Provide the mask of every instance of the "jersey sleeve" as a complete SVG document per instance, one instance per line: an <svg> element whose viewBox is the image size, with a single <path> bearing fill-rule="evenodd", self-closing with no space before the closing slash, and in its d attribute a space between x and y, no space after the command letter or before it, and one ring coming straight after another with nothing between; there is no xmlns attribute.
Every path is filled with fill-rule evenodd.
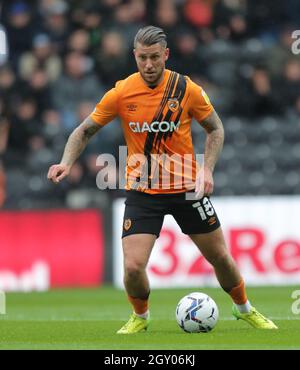
<svg viewBox="0 0 300 370"><path fill-rule="evenodd" d="M190 80L190 107L189 111L192 116L200 123L214 110L209 98L203 89L198 85Z"/></svg>
<svg viewBox="0 0 300 370"><path fill-rule="evenodd" d="M117 88L111 88L113 89L109 90L97 104L94 110L91 114L90 116L92 120L101 126L103 126L107 124L115 118L118 114L117 104L118 96L116 89Z"/></svg>

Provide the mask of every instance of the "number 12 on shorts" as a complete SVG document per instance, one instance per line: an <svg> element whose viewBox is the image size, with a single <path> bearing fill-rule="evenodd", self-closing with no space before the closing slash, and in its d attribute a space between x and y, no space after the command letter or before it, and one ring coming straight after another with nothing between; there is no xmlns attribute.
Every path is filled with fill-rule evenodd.
<svg viewBox="0 0 300 370"><path fill-rule="evenodd" d="M212 205L207 197L204 197L202 201L202 206L200 202L197 202L192 205L192 207L197 209L199 213L202 220L206 220L207 218L207 216L211 217L214 213L214 209Z"/></svg>

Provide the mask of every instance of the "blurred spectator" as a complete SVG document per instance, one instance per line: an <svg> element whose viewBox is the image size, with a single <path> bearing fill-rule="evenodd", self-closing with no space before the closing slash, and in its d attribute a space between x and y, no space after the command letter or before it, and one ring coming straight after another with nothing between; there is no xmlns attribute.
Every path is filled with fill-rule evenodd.
<svg viewBox="0 0 300 370"><path fill-rule="evenodd" d="M143 25L142 19L140 19L140 13L134 10L134 3L130 2L126 2L128 3L123 3L114 9L113 17L113 21L114 25L109 28L121 30L123 36L125 40L125 46L130 47L137 32ZM144 0L141 0L141 3L144 3Z"/></svg>
<svg viewBox="0 0 300 370"><path fill-rule="evenodd" d="M90 47L91 45L92 50L96 50L98 49L100 44L103 31L102 26L103 28L103 17L101 13L100 12L96 12L92 7L91 9L87 9L82 19L82 24L84 28L85 28L89 35Z"/></svg>
<svg viewBox="0 0 300 370"><path fill-rule="evenodd" d="M48 76L51 81L55 81L60 74L62 69L61 60L58 55L54 54L53 46L49 37L47 34L38 34L33 38L33 42L32 49L21 56L19 63L19 72L21 77L26 80L30 80L31 76L33 72L36 68L44 68Z"/></svg>
<svg viewBox="0 0 300 370"><path fill-rule="evenodd" d="M44 141L42 135L42 126L38 120L36 103L34 99L30 97L27 97L15 102L15 110L9 122L8 150L7 151L8 156L15 165L23 163L30 151L35 150L43 145Z"/></svg>
<svg viewBox="0 0 300 370"><path fill-rule="evenodd" d="M81 101L79 105L78 103L77 110L77 115L79 122L83 122L90 114L93 110L95 106L95 104L93 101L89 101L85 100L87 101Z"/></svg>
<svg viewBox="0 0 300 370"><path fill-rule="evenodd" d="M176 38L176 46L174 49L174 54L173 59L175 63L174 69L180 73L185 74L188 69L190 77L194 76L205 75L205 60L199 56L202 54L197 52L198 46L198 42L195 34L190 31L183 31L178 34Z"/></svg>
<svg viewBox="0 0 300 370"><path fill-rule="evenodd" d="M44 17L44 27L45 31L49 36L53 44L56 51L60 53L64 50L66 38L67 38L70 32L71 26L68 21L67 15L68 7L67 3L61 0L54 0L56 1L51 1L45 6L43 15Z"/></svg>
<svg viewBox="0 0 300 370"><path fill-rule="evenodd" d="M184 13L186 21L197 28L207 27L211 25L213 18L213 0L186 0L184 4Z"/></svg>
<svg viewBox="0 0 300 370"><path fill-rule="evenodd" d="M155 8L154 14L154 18L153 22L163 29L168 36L168 45L172 52L175 46L175 39L178 32L177 26L179 19L179 15L178 10L174 1L170 0L164 0L160 1L156 1L157 6Z"/></svg>
<svg viewBox="0 0 300 370"><path fill-rule="evenodd" d="M13 2L9 7L8 14L7 35L8 39L10 54L10 62L13 66L17 66L20 55L25 52L31 48L31 41L33 38L35 31L35 26L32 19L32 15L31 10L26 2L21 1L17 2Z"/></svg>
<svg viewBox="0 0 300 370"><path fill-rule="evenodd" d="M18 97L20 93L21 82L17 79L15 74L11 67L9 65L5 65L1 67L0 68L0 96L3 97L3 101L5 106L6 114L10 115L10 112L14 109L15 101Z"/></svg>
<svg viewBox="0 0 300 370"><path fill-rule="evenodd" d="M78 29L74 31L70 34L70 35L67 42L67 50L70 51L79 52L77 53L88 55L90 52L90 41L88 32L84 29Z"/></svg>
<svg viewBox="0 0 300 370"><path fill-rule="evenodd" d="M229 23L230 35L230 39L235 42L239 42L245 40L248 36L249 38L248 27L247 22L244 16L240 14L234 14L230 19Z"/></svg>
<svg viewBox="0 0 300 370"><path fill-rule="evenodd" d="M68 9L68 4L63 0L39 0L39 6L38 4L39 9L39 13L44 17L46 17L49 13L54 12L66 12Z"/></svg>
<svg viewBox="0 0 300 370"><path fill-rule="evenodd" d="M7 147L8 133L8 121L6 117L4 100L0 97L0 207L1 209L3 205L5 200L6 194L6 177L3 164L2 157L3 157Z"/></svg>
<svg viewBox="0 0 300 370"><path fill-rule="evenodd" d="M246 0L217 0L214 5L213 26L216 30L217 35L221 38L226 39L230 39L235 42L241 41L245 39L249 36L248 27L248 21L246 15Z"/></svg>
<svg viewBox="0 0 300 370"><path fill-rule="evenodd" d="M7 147L8 131L8 124L9 126L8 120L6 116L5 108L5 104L4 100L0 97L0 161L2 156L5 152Z"/></svg>
<svg viewBox="0 0 300 370"><path fill-rule="evenodd" d="M62 115L64 127L68 131L72 130L78 122L76 114L77 108L81 101L89 100L95 103L102 97L104 90L100 84L97 77L91 70L91 66L86 57L81 54L74 52L70 52L65 57L65 67L64 74L52 85L52 95L54 106Z"/></svg>
<svg viewBox="0 0 300 370"><path fill-rule="evenodd" d="M298 96L294 105L294 111L297 116L298 116L298 120L300 117L300 96Z"/></svg>
<svg viewBox="0 0 300 370"><path fill-rule="evenodd" d="M286 63L291 56L292 44L295 40L292 37L292 33L294 30L294 28L290 26L286 26L279 32L278 42L271 46L266 52L266 56L265 60L274 78L278 77L282 72ZM300 61L300 55L293 57Z"/></svg>
<svg viewBox="0 0 300 370"><path fill-rule="evenodd" d="M124 39L121 33L116 31L112 31L104 34L102 40L101 47L96 56L96 67L98 75L108 88L113 87L116 82L121 79L124 79L127 75L128 64L127 59L127 47ZM133 60L133 55L131 57Z"/></svg>
<svg viewBox="0 0 300 370"><path fill-rule="evenodd" d="M235 104L237 113L253 118L257 117L261 117L265 115L277 115L282 113L282 106L280 103L280 99L278 95L278 90L271 81L269 72L263 67L256 67L251 74L250 80L246 81L240 81L239 94L237 95Z"/></svg>
<svg viewBox="0 0 300 370"><path fill-rule="evenodd" d="M252 35L257 35L261 38L270 38L274 40L281 25L287 22L287 18L285 10L286 6L285 2L281 0L272 0L272 3L268 0L248 0L246 9L247 13L247 17L249 22L249 27Z"/></svg>
<svg viewBox="0 0 300 370"><path fill-rule="evenodd" d="M285 107L291 106L295 108L299 99L300 95L300 60L292 58L287 61L284 67L283 73L283 77L280 86L281 98Z"/></svg>
<svg viewBox="0 0 300 370"><path fill-rule="evenodd" d="M53 105L48 75L45 70L41 68L36 68L33 72L30 80L24 85L23 90L23 94L27 94L32 97L35 101L37 105L37 112L39 119L43 112L48 109L52 108Z"/></svg>
<svg viewBox="0 0 300 370"><path fill-rule="evenodd" d="M122 4L122 0L102 0L102 4L105 10L105 12L109 12L110 10L113 11L113 9L114 9L118 7Z"/></svg>
<svg viewBox="0 0 300 370"><path fill-rule="evenodd" d="M133 18L135 21L136 22L141 22L145 21L146 13L146 1L144 0L131 0L131 9L133 14Z"/></svg>
<svg viewBox="0 0 300 370"><path fill-rule="evenodd" d="M300 21L300 4L299 0L286 0L285 3L285 7L287 16L289 23L296 25L295 29L299 29Z"/></svg>
<svg viewBox="0 0 300 370"><path fill-rule="evenodd" d="M62 134L62 122L60 114L56 110L48 109L43 112L42 119L43 124L44 128L44 136L47 144L51 148L56 152L61 151L64 144L65 144L66 136Z"/></svg>
<svg viewBox="0 0 300 370"><path fill-rule="evenodd" d="M84 182L84 169L80 161L77 161L72 168L69 176L68 176L67 180L69 187L70 188L74 189L78 189L82 188L83 185L87 185Z"/></svg>

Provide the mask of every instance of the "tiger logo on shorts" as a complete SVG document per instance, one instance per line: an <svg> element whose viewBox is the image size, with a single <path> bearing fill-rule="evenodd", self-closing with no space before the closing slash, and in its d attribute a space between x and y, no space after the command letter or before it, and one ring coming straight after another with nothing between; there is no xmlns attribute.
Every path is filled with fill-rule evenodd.
<svg viewBox="0 0 300 370"><path fill-rule="evenodd" d="M124 222L124 226L123 226L126 232L127 231L130 229L130 228L132 224L132 223L131 219L126 219Z"/></svg>
<svg viewBox="0 0 300 370"><path fill-rule="evenodd" d="M216 221L216 217L210 217L208 221L208 223L210 226L216 223L217 219Z"/></svg>

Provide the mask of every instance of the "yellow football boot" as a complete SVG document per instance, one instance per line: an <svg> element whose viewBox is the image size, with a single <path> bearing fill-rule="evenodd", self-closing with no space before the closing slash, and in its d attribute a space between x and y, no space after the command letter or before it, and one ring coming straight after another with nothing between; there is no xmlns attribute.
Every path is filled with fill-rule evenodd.
<svg viewBox="0 0 300 370"><path fill-rule="evenodd" d="M130 317L129 321L120 329L117 332L117 334L133 334L148 330L147 329L150 321L150 319L145 319L138 317L134 312Z"/></svg>
<svg viewBox="0 0 300 370"><path fill-rule="evenodd" d="M253 307L251 307L251 309L249 313L240 313L238 309L234 304L232 308L232 313L234 317L238 320L241 319L245 321L255 328L260 329L278 329L278 327L270 320L265 317L261 314Z"/></svg>

